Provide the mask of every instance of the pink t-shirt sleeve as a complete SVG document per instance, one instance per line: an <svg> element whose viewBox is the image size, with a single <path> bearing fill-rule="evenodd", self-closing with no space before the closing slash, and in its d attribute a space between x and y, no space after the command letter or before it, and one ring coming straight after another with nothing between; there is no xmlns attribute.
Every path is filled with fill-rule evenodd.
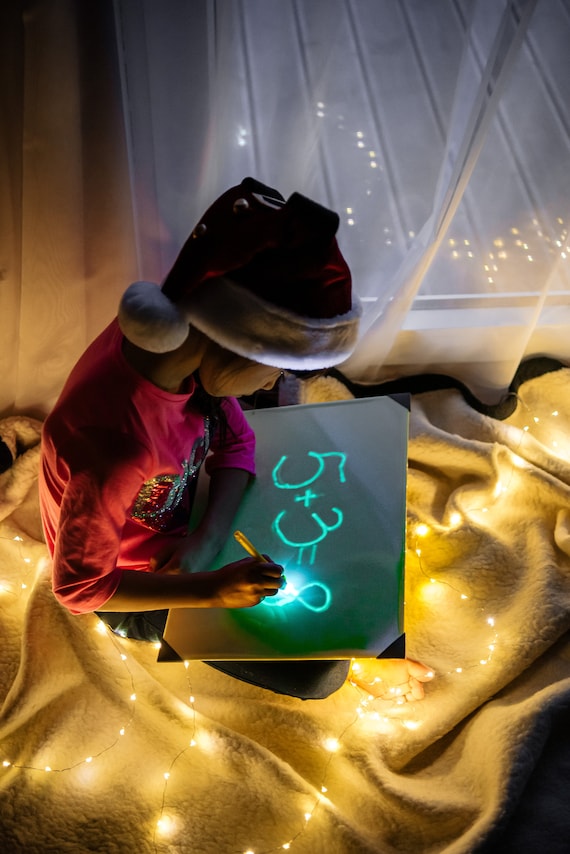
<svg viewBox="0 0 570 854"><path fill-rule="evenodd" d="M110 599L118 587L122 571L117 566L123 528L129 512L144 479L144 469L149 453L126 435L99 432L96 441L86 434L75 438L73 449L66 454L69 476L61 500L53 560L53 589L58 600L74 614L94 611Z"/></svg>

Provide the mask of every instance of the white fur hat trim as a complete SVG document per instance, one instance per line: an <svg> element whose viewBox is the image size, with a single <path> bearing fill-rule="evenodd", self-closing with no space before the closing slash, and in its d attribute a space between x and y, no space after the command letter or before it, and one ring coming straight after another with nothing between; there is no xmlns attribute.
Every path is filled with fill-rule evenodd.
<svg viewBox="0 0 570 854"><path fill-rule="evenodd" d="M168 352L176 349L183 344L188 335L188 320L180 308L165 295L157 284L145 281L140 281L131 284L122 297L118 312L119 325L124 335L130 342L147 351L158 353Z"/></svg>
<svg viewBox="0 0 570 854"><path fill-rule="evenodd" d="M353 309L346 314L327 319L304 317L265 300L228 278L221 277L207 281L191 293L186 304L179 303L180 310L185 311L188 321L219 345L241 356L266 365L285 369L312 370L330 367L343 361L351 355L357 342L361 306L353 294Z"/></svg>

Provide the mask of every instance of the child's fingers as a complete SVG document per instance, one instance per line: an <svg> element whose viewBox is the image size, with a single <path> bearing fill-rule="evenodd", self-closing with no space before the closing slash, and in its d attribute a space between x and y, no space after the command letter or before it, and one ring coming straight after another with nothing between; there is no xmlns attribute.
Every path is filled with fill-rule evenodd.
<svg viewBox="0 0 570 854"><path fill-rule="evenodd" d="M434 678L434 672L426 666L416 661L407 658L408 670L410 676L421 682L427 682Z"/></svg>
<svg viewBox="0 0 570 854"><path fill-rule="evenodd" d="M410 677L409 684L409 693L407 696L408 699L417 700L423 699L425 694L423 684L413 677Z"/></svg>

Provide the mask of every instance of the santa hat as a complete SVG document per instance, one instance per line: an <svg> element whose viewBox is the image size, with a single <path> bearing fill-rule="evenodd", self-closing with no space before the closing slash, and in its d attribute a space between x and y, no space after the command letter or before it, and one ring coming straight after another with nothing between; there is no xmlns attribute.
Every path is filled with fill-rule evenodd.
<svg viewBox="0 0 570 854"><path fill-rule="evenodd" d="M174 350L186 340L189 323L227 350L263 364L287 369L312 370L340 363L351 354L357 341L360 307L351 290L351 274L334 238L340 221L335 213L295 192L287 201L276 191L249 177L226 192L209 208L187 240L161 288L149 282L136 282L123 295L117 319L126 338L142 349L158 353Z"/></svg>

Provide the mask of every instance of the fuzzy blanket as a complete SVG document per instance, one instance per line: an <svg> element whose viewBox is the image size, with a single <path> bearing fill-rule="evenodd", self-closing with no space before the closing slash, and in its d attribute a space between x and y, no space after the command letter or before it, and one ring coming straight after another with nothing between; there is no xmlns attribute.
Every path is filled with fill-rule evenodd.
<svg viewBox="0 0 570 854"><path fill-rule="evenodd" d="M0 435L15 429L25 434L12 466L0 476L0 849L11 854L55 852L233 854L294 851L300 854L389 854L440 852L568 852L570 835L570 741L566 733L570 682L570 370L562 368L522 383L514 412L503 421L476 411L456 389L413 394L410 426L406 622L409 655L429 664L437 674L422 702L371 700L351 683L325 701L305 701L279 696L237 681L200 663L158 663L154 646L115 638L92 614L73 618L56 603L50 591L49 565L40 530L36 491L39 425L30 419L0 421ZM334 378L304 383L303 400L341 399L351 395Z"/></svg>

